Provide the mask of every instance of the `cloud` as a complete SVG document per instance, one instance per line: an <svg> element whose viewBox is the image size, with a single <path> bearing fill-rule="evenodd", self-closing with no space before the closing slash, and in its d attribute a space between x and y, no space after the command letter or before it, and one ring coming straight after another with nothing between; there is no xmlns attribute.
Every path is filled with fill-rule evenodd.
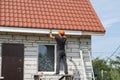
<svg viewBox="0 0 120 80"><path fill-rule="evenodd" d="M110 27L106 29L106 32L104 36L93 36L92 39L92 47L93 57L96 57L105 58L110 56L120 44L120 34L119 36L120 32L119 29L120 31L120 27L118 27L120 24L120 23L116 23L117 24L112 24L113 27ZM114 21L116 22L116 20Z"/></svg>
<svg viewBox="0 0 120 80"><path fill-rule="evenodd" d="M106 33L105 35L100 37L101 36L96 36L92 37L92 49L93 57L95 57L106 58L110 56L120 44L120 30L119 32L120 28L119 26L120 24L120 9L119 11L120 5L120 0L115 0L117 1L111 0L90 0L97 14L103 25L106 29ZM120 51L120 50L118 51L119 53Z"/></svg>
<svg viewBox="0 0 120 80"><path fill-rule="evenodd" d="M114 24L120 22L120 10L117 9L120 7L120 0L115 1L113 0L91 0L91 2L97 14L105 28L113 27L111 26Z"/></svg>
<svg viewBox="0 0 120 80"><path fill-rule="evenodd" d="M116 18L114 18L108 19L110 18L103 20L102 22L105 28L111 27L113 24L120 22L120 19Z"/></svg>
<svg viewBox="0 0 120 80"><path fill-rule="evenodd" d="M92 40L92 51L93 57L99 57L103 58L108 57L113 53L120 44L119 45L120 41L120 37L111 37L113 36L110 37L106 36L108 37L104 36L102 37L97 37L96 39Z"/></svg>

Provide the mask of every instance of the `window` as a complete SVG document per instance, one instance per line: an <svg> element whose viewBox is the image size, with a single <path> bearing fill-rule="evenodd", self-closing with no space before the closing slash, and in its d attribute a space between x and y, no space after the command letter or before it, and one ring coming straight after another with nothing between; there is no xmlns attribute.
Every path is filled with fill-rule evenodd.
<svg viewBox="0 0 120 80"><path fill-rule="evenodd" d="M39 48L38 53L39 51L38 60L38 71L49 72L54 72L55 70L55 45L39 45Z"/></svg>

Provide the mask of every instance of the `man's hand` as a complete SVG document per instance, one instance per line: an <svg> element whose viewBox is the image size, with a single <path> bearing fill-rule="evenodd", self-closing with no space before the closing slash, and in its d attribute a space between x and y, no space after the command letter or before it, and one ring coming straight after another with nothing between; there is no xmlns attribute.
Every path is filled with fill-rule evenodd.
<svg viewBox="0 0 120 80"><path fill-rule="evenodd" d="M54 39L56 37L52 35L52 30L49 31L50 34L50 38Z"/></svg>
<svg viewBox="0 0 120 80"><path fill-rule="evenodd" d="M50 30L49 33L52 33L52 30Z"/></svg>

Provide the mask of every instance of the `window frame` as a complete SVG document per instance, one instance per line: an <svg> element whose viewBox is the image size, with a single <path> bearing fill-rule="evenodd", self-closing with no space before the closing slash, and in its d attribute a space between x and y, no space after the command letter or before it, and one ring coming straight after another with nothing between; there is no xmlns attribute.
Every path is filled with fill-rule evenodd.
<svg viewBox="0 0 120 80"><path fill-rule="evenodd" d="M56 60L57 62L56 58L57 59L56 55L57 57L56 52L57 54L57 49L55 48L57 48L56 44L38 44L38 46L37 51L38 49L37 54L38 54L37 57L37 70L38 74L51 74L55 73L56 69ZM39 57L39 45L49 45L47 46L52 45L54 46L54 64L55 62L54 67L54 71L40 71L38 70L39 60L38 61Z"/></svg>

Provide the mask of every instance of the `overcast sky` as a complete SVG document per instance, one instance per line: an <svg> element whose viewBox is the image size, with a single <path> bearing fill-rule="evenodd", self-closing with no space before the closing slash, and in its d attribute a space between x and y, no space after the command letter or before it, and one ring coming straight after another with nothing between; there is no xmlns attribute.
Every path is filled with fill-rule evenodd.
<svg viewBox="0 0 120 80"><path fill-rule="evenodd" d="M92 39L92 50L93 58L99 57L100 58L106 58L110 56L111 54L115 53L111 58L115 57L116 55L120 55L120 50L119 48L116 52L117 47L118 49L120 45L120 0L90 0L98 16L106 30L106 32L104 36L93 36Z"/></svg>

